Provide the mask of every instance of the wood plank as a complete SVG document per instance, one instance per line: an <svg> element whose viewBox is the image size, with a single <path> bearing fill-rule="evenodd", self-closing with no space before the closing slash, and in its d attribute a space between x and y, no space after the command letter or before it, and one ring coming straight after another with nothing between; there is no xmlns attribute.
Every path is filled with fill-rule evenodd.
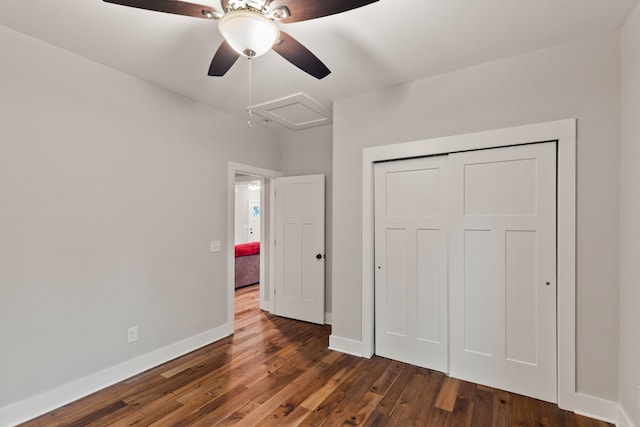
<svg viewBox="0 0 640 427"><path fill-rule="evenodd" d="M396 405L389 415L391 422L398 425L415 425L419 421L412 418L416 405L425 405L432 406L434 401L423 402L418 400L418 396L425 387L430 388L429 384L433 378L434 372L423 368L415 367L411 367L410 370L412 374L409 383L398 400ZM433 390L434 397L437 390Z"/></svg>
<svg viewBox="0 0 640 427"><path fill-rule="evenodd" d="M377 357L371 360L367 367L369 369L363 369L357 372L349 379L349 383L345 382L340 388L349 388L349 392L344 395L324 418L323 422L327 425L335 425L354 424L358 425L365 421L372 410L376 407L382 396L378 394L369 392L375 382L390 364L390 360ZM329 398L326 402L331 402Z"/></svg>
<svg viewBox="0 0 640 427"><path fill-rule="evenodd" d="M414 371L412 365L403 365L403 367L390 388L378 405L376 409L377 412L384 416L379 418L388 417L395 408L413 376Z"/></svg>
<svg viewBox="0 0 640 427"><path fill-rule="evenodd" d="M304 391L307 396L298 406L305 409L309 412L316 410L320 405L324 401L337 389L350 374L359 363L359 359L348 355L343 355L343 357L336 361L335 368L330 378L328 378L324 384L317 384L321 386L316 389ZM286 401L284 405L288 404Z"/></svg>
<svg viewBox="0 0 640 427"><path fill-rule="evenodd" d="M495 425L493 416L494 396L493 392L477 387L476 386L471 425L476 425L480 426L485 425ZM539 424L543 426L548 424Z"/></svg>
<svg viewBox="0 0 640 427"><path fill-rule="evenodd" d="M448 419L447 426L456 427L473 427L472 420L475 403L475 395L476 385L468 382L462 382L459 387L458 394L453 411Z"/></svg>
<svg viewBox="0 0 640 427"><path fill-rule="evenodd" d="M392 385L396 380L403 368L402 362L392 361L387 368L383 373L376 381L371 388L372 392L384 396Z"/></svg>
<svg viewBox="0 0 640 427"><path fill-rule="evenodd" d="M461 381L457 379L450 377L446 377L443 383L434 406L436 407L449 412L453 412L453 411L457 398L458 391L460 387Z"/></svg>
<svg viewBox="0 0 640 427"><path fill-rule="evenodd" d="M418 423L422 422L430 417L430 412L440 410L435 404L436 401L444 382L448 377L442 373L428 370L426 370L428 379L426 383L421 386L416 396L415 402L412 406L410 414L410 419L415 422Z"/></svg>
<svg viewBox="0 0 640 427"><path fill-rule="evenodd" d="M491 389L493 396L493 405L492 412L493 424L497 427L508 427L510 418L508 409L510 406L510 398L509 393L504 391L495 389ZM561 423L560 425L565 425Z"/></svg>

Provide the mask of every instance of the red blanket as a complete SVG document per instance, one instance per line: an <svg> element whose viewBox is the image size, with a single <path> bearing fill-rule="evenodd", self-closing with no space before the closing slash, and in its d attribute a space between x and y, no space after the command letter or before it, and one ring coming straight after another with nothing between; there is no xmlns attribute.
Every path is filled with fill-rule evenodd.
<svg viewBox="0 0 640 427"><path fill-rule="evenodd" d="M235 257L247 256L261 253L260 252L260 242L250 242L252 243L239 244L235 245Z"/></svg>

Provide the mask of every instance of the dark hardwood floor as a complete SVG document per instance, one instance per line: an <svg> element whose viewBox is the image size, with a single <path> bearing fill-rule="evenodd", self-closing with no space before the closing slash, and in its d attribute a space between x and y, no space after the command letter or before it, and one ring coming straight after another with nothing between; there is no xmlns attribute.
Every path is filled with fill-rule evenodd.
<svg viewBox="0 0 640 427"><path fill-rule="evenodd" d="M370 426L524 426L601 427L607 424L560 410L557 406L518 395L450 378L441 373L378 357L367 360L327 350L330 328L276 317L258 310L258 286L252 286L236 291L236 331L234 335L46 414L23 425L32 426L209 426L217 425L270 426L286 425L319 426L361 425Z"/></svg>

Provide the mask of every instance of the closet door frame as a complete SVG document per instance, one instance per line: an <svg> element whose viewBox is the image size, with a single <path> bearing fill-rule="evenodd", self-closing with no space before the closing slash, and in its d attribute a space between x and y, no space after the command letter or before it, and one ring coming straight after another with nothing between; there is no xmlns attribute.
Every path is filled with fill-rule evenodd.
<svg viewBox="0 0 640 427"><path fill-rule="evenodd" d="M445 154L472 150L504 147L539 142L557 141L557 265L557 308L558 312L557 327L558 346L557 351L558 404L562 409L579 410L594 404L576 390L576 185L576 118L557 121L446 137L367 148L363 149L362 210L363 219L362 242L362 357L371 357L375 350L374 336L375 328L374 272L374 166L376 162Z"/></svg>

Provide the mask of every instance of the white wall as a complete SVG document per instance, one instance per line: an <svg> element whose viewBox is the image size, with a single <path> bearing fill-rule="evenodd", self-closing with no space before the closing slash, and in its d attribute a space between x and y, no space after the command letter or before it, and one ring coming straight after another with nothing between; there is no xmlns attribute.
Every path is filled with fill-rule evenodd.
<svg viewBox="0 0 640 427"><path fill-rule="evenodd" d="M332 262L333 258L332 251L332 231L333 227L332 208L333 175L332 170L332 137L333 127L329 125L322 126L283 134L281 138L282 154L282 171L286 176L321 174L326 175L326 195L325 199L326 237L325 247L326 255L326 299L326 306L324 310L328 313L332 313ZM334 213L339 215L342 213Z"/></svg>
<svg viewBox="0 0 640 427"><path fill-rule="evenodd" d="M578 390L584 393L616 401L618 396L618 249L619 198L618 193L620 94L619 39L617 34L610 34L487 63L415 82L338 101L334 105L333 177L334 181L333 266L333 336L356 341L361 340L361 216L362 148L367 147L576 117L578 121L577 281L577 366Z"/></svg>
<svg viewBox="0 0 640 427"><path fill-rule="evenodd" d="M636 426L640 426L640 256L640 192L638 188L640 178L640 6L637 6L621 31L622 75L622 131L620 179L621 183L620 236L620 320L621 324L620 337L620 401L625 411Z"/></svg>
<svg viewBox="0 0 640 427"><path fill-rule="evenodd" d="M256 127L248 130L245 120L226 115L182 97L0 26L0 121L0 408L221 325L226 321L226 252L209 253L209 240L220 239L225 248L227 228L227 162L233 161L276 170L280 168L280 148L276 134ZM127 327L138 325L140 341L126 344Z"/></svg>

